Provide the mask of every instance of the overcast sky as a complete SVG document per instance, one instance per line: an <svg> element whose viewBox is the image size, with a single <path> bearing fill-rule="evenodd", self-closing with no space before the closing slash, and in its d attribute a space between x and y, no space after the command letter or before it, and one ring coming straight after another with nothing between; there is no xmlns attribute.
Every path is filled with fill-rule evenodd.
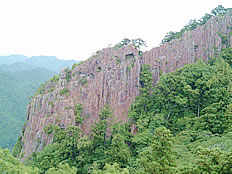
<svg viewBox="0 0 232 174"><path fill-rule="evenodd" d="M221 4L226 8L232 7L232 0L0 0L0 55L22 54L28 56L37 56L42 55L55 56L61 59L68 59L85 60L98 50L106 47L110 44L114 45L119 42L124 38L141 38L147 42L148 46L147 50L157 46L168 31L178 31L192 19L200 19L206 13L210 13L212 9Z"/></svg>

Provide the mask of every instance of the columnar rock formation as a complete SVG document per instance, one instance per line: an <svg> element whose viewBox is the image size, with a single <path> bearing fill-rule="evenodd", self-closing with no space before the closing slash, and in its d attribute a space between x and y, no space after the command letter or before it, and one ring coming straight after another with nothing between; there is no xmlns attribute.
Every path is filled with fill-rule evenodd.
<svg viewBox="0 0 232 174"><path fill-rule="evenodd" d="M58 81L53 80L46 83L44 91L40 94L33 97L27 108L27 121L23 129L22 135L23 147L21 153L22 160L30 156L32 152L41 150L46 145L52 142L53 135L46 133L44 128L50 125L57 125L64 128L70 125L75 125L75 119L74 108L76 104L82 104L84 121L81 127L84 134L90 134L91 125L98 121L98 115L104 105L108 103L114 111L114 114L118 120L126 121L128 110L131 104L139 94L138 90L140 69L141 65L145 63L151 65L154 79L154 86L159 77L161 72L171 72L185 64L192 63L201 58L206 61L211 57L217 56L222 48L232 45L231 33L232 29L232 18L231 14L226 14L228 15L213 17L204 25L199 27L192 31L185 32L181 38L169 42L159 47L150 50L143 53L142 57L133 45L126 46L117 50L113 48L106 48L100 51L83 63L75 68L71 71L63 70ZM224 34L227 38L226 43L219 37L219 33Z"/></svg>

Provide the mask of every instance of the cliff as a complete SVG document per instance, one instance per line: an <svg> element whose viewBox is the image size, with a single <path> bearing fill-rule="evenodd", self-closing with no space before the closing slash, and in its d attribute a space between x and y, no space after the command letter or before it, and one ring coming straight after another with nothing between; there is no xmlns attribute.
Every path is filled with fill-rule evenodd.
<svg viewBox="0 0 232 174"><path fill-rule="evenodd" d="M173 40L159 47L154 48L149 51L144 52L142 58L139 54L138 50L132 45L126 46L117 50L113 48L106 48L98 52L82 64L74 68L72 71L66 70L61 71L59 79L51 80L45 84L45 87L41 93L33 97L27 108L27 122L24 127L22 133L22 149L21 154L22 160L30 156L32 152L41 150L46 145L52 142L53 135L46 132L44 128L55 124L65 129L68 125L75 125L75 118L74 109L76 104L82 104L84 121L81 127L85 134L90 134L91 125L98 121L98 115L101 109L107 102L114 111L117 120L127 121L127 117L128 109L139 93L138 89L139 85L140 66L145 63L151 65L154 79L154 86L159 77L161 72L171 72L181 67L186 64L192 63L201 58L206 61L211 57L218 56L221 49L232 45L231 33L232 29L232 17L230 13L225 15L213 17L204 25L198 27L192 31L185 32L181 38ZM227 38L222 38L222 35Z"/></svg>

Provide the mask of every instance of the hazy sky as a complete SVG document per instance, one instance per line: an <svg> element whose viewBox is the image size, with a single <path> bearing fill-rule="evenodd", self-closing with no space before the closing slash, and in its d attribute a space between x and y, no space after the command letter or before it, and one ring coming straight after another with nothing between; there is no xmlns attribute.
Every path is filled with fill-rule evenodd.
<svg viewBox="0 0 232 174"><path fill-rule="evenodd" d="M147 42L148 46L148 50L158 45L167 32L172 31L178 31L192 19L200 19L206 13L210 13L212 9L220 4L227 8L232 7L232 0L113 0L22 0L0 0L0 55L21 54L29 56L37 56L41 55L54 56L63 59L68 59L85 60L98 50L108 46L110 44L115 44L119 42L124 38L141 38Z"/></svg>

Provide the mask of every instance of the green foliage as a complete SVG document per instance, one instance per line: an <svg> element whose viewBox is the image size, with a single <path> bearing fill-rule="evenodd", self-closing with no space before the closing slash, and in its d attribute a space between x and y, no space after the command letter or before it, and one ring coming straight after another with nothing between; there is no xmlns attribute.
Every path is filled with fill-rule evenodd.
<svg viewBox="0 0 232 174"><path fill-rule="evenodd" d="M73 63L72 66L72 70L76 68L78 66L84 63L84 61L80 61L77 63Z"/></svg>
<svg viewBox="0 0 232 174"><path fill-rule="evenodd" d="M46 126L44 128L45 133L49 134L53 133L53 127L55 127L51 124L52 125Z"/></svg>
<svg viewBox="0 0 232 174"><path fill-rule="evenodd" d="M80 82L83 86L84 85L88 83L88 81L87 77L83 76L80 80Z"/></svg>
<svg viewBox="0 0 232 174"><path fill-rule="evenodd" d="M157 166L150 160L155 158L151 157L152 149L149 144L152 142L152 136L160 126L169 127L176 136L176 140L173 146L173 150L177 153L176 162L174 160L172 164L178 166L172 169L179 173L204 173L206 170L200 169L199 165L193 154L194 150L196 150L198 146L202 146L206 148L214 148L219 147L222 151L227 151L231 150L231 146L230 141L225 133L231 130L231 116L232 80L232 71L228 64L222 59L224 54L224 59L229 62L231 54L229 49L224 49L221 54L220 58L215 60L215 63L206 65L203 61L199 61L194 64L186 66L170 74L163 74L157 84L152 94L149 99L150 88L144 89L146 95L149 100L141 100L143 92L143 87L140 95L135 101L130 110L129 115L135 122L137 129L137 134L132 138L133 148L133 154L143 154L142 161L137 169L140 173L152 171L151 167ZM213 169L207 170L210 173L215 172L211 161L207 164ZM145 102L147 107L147 112L144 112L144 106ZM217 169L218 173L223 173L221 169ZM230 173L230 166L225 173ZM140 73L140 80L144 76ZM140 168L147 163L147 166ZM226 163L230 163L227 158ZM172 173L171 169L170 171L165 173ZM220 163L216 161L215 165ZM149 82L148 78L144 78ZM159 158L154 161L159 161Z"/></svg>
<svg viewBox="0 0 232 174"><path fill-rule="evenodd" d="M126 72L130 72L131 70L131 68L128 64L127 67Z"/></svg>
<svg viewBox="0 0 232 174"><path fill-rule="evenodd" d="M131 106L130 111L128 115L131 118L136 122L138 122L141 120L146 121L143 119L147 116L148 112L149 105L151 98L151 93L153 86L153 79L150 65L146 64L143 64L141 68L140 75L140 89L139 87L140 92L140 96L137 97L133 105Z"/></svg>
<svg viewBox="0 0 232 174"><path fill-rule="evenodd" d="M203 23L200 23L194 19L192 20L190 20L188 24L183 27L179 32L175 32L171 31L167 33L161 43L162 44L169 42L174 39L181 38L184 32L187 31L191 31L197 28L198 24L199 25ZM206 22L205 20L205 16L203 20L202 18L202 21Z"/></svg>
<svg viewBox="0 0 232 174"><path fill-rule="evenodd" d="M117 57L116 62L116 64L120 64L122 60L120 59L122 58Z"/></svg>
<svg viewBox="0 0 232 174"><path fill-rule="evenodd" d="M232 69L232 48L227 48L223 49L220 55L221 58L225 60L225 62L227 62L230 66Z"/></svg>
<svg viewBox="0 0 232 174"><path fill-rule="evenodd" d="M61 76L56 75L58 76L53 76L50 80L51 82L56 83L59 81L60 77Z"/></svg>
<svg viewBox="0 0 232 174"><path fill-rule="evenodd" d="M146 42L140 38L136 39L133 39L131 40L127 38L125 38L119 43L117 44L112 48L117 49L122 48L124 46L132 44L136 47L135 48L139 50L140 51L141 46L143 46L147 47Z"/></svg>
<svg viewBox="0 0 232 174"><path fill-rule="evenodd" d="M69 89L67 88L63 88L60 92L59 94L62 96L65 94L69 93Z"/></svg>
<svg viewBox="0 0 232 174"><path fill-rule="evenodd" d="M232 167L231 169L232 162L231 157L232 153L230 152L221 152L220 150L216 149L211 149L199 147L196 150L195 155L196 161L190 165L186 166L182 166L178 168L177 169L177 173L215 173L215 174L219 173L228 174L232 172Z"/></svg>
<svg viewBox="0 0 232 174"><path fill-rule="evenodd" d="M131 44L131 40L127 38L124 38L121 42L116 44L113 48L116 49L122 48L124 46Z"/></svg>
<svg viewBox="0 0 232 174"><path fill-rule="evenodd" d="M227 36L225 34L219 33L218 34L221 39L221 41L222 45L226 44L228 40Z"/></svg>
<svg viewBox="0 0 232 174"><path fill-rule="evenodd" d="M109 147L110 141L107 136L107 132L109 129L111 125L107 118L112 118L112 112L110 109L109 105L105 105L105 107L104 107L99 115L99 122L95 124L92 128L92 134L93 152L93 157L96 163L101 167L105 166L104 165L104 157L105 159L104 153L105 149Z"/></svg>
<svg viewBox="0 0 232 174"><path fill-rule="evenodd" d="M59 128L58 126L54 126L53 128L54 132L54 143L47 146L41 152L35 153L32 156L26 163L28 165L39 168L40 173L44 173L46 171L50 168L54 168L58 167L59 168L60 163L65 163L69 165L71 167L73 167L77 165L78 148L78 141L80 137L80 128L78 127L71 126L64 130Z"/></svg>
<svg viewBox="0 0 232 174"><path fill-rule="evenodd" d="M13 156L18 158L22 149L22 138L20 135L16 144L15 144L12 150L12 154Z"/></svg>
<svg viewBox="0 0 232 174"><path fill-rule="evenodd" d="M25 166L16 158L11 155L8 149L4 149L3 151L0 147L0 173L5 174L25 173L36 174L38 174L38 169Z"/></svg>
<svg viewBox="0 0 232 174"><path fill-rule="evenodd" d="M45 56L28 58L24 56L18 55L12 56L2 56L0 59L0 109L0 133L1 131L0 140L0 147L12 149L18 138L20 134L20 130L26 119L26 109L32 95L32 100L36 94L43 94L45 90L45 81L52 81L51 85L47 91L51 91L55 89L53 85L59 80L59 76L55 76L60 72L61 68L67 67L71 65L74 61L60 60L53 57L49 57ZM43 85L39 85L43 83ZM8 65L1 65L6 64Z"/></svg>
<svg viewBox="0 0 232 174"><path fill-rule="evenodd" d="M141 51L140 51L142 46L147 47L147 45L145 41L140 38L136 39L132 39L131 41L133 45L134 45L137 50L138 48L139 53L141 53Z"/></svg>
<svg viewBox="0 0 232 174"><path fill-rule="evenodd" d="M132 62L131 67L134 68L135 64L133 63Z"/></svg>
<svg viewBox="0 0 232 174"><path fill-rule="evenodd" d="M175 32L171 31L166 34L164 38L163 40L162 38L161 44L163 44L169 42L174 39L176 39L182 37L182 36L185 31L191 31L197 28L198 25L204 25L213 15L216 16L220 16L226 14L226 13L228 9L226 9L221 5L219 5L219 6L212 10L211 13L211 14L206 13L203 17L199 20L198 21L194 19L189 21L189 23L182 28L179 32Z"/></svg>
<svg viewBox="0 0 232 174"><path fill-rule="evenodd" d="M65 78L67 81L68 83L71 79L72 70L68 68L64 68L66 69L64 70L66 74L65 73Z"/></svg>
<svg viewBox="0 0 232 174"><path fill-rule="evenodd" d="M18 138L20 134L20 130L25 121L26 109L31 97L36 91L40 84L54 75L54 74L49 71L45 70L41 70L39 68L31 70L26 70L22 72L13 73L13 72L4 73L0 72L0 103L0 129L1 133L0 138L0 147L12 149ZM44 89L41 88L41 94Z"/></svg>
<svg viewBox="0 0 232 174"><path fill-rule="evenodd" d="M119 134L115 134L113 137L111 144L109 148L105 153L107 157L106 162L109 163L114 163L116 162L121 167L126 167L128 164L130 156L131 156L129 147L128 146L125 142L125 138L121 135Z"/></svg>
<svg viewBox="0 0 232 174"><path fill-rule="evenodd" d="M78 115L81 115L83 111L83 107L82 104L76 104L74 110L74 114L76 115L80 114Z"/></svg>
<svg viewBox="0 0 232 174"><path fill-rule="evenodd" d="M212 16L213 15L207 13L199 20L198 21L199 25L204 25Z"/></svg>
<svg viewBox="0 0 232 174"><path fill-rule="evenodd" d="M72 66L72 70L76 68L79 64L80 63L74 63Z"/></svg>
<svg viewBox="0 0 232 174"><path fill-rule="evenodd" d="M127 135L129 135L127 131L123 125L119 124L113 124L108 120L112 120L112 112L107 104L102 110L99 115L100 121L94 125L92 129L93 133L91 138L86 136L81 137L81 131L79 126L74 126L62 129L57 126L53 125L53 143L47 146L40 152L34 153L31 158L27 160L26 164L30 166L39 168L39 172L43 173L47 171L51 172L59 169L60 163L67 164L71 167L77 168L77 173L86 173L93 170L95 163L100 168L98 172L101 172L101 170L104 166L106 162L112 163L117 162L120 166L125 167L129 162L130 155L131 153L129 147L126 142L128 140ZM82 114L82 105L77 104L74 111L76 115ZM125 169L120 169L118 166L115 170L119 172L120 171L125 171ZM111 129L112 133L110 136L106 134ZM119 154L115 153L119 151L121 152ZM104 167L103 171L106 169Z"/></svg>
<svg viewBox="0 0 232 174"><path fill-rule="evenodd" d="M82 104L76 104L74 110L74 114L76 115L75 120L75 121L77 125L82 123L83 121L83 115L82 117L83 108Z"/></svg>
<svg viewBox="0 0 232 174"><path fill-rule="evenodd" d="M147 173L156 174L154 173L166 174L171 173L172 169L174 165L174 157L175 153L172 149L173 140L174 140L172 135L170 131L163 127L161 128L157 128L155 131L154 139L153 143L142 151L139 155L139 157L138 162L144 172Z"/></svg>
<svg viewBox="0 0 232 174"><path fill-rule="evenodd" d="M221 5L219 5L211 11L212 14L216 16L218 15L222 15L226 14L227 10L228 9L226 9Z"/></svg>
<svg viewBox="0 0 232 174"><path fill-rule="evenodd" d="M43 151L37 153L33 153L30 159L29 159L24 163L28 166L36 167L39 168L39 173L43 173L49 169L50 168L56 168L62 161L62 157L59 153L59 149L61 149L61 145L58 143L53 143L53 144L46 146L43 150Z"/></svg>
<svg viewBox="0 0 232 174"><path fill-rule="evenodd" d="M231 75L231 70L229 66L222 59L218 59L213 66L207 65L200 61L194 64L185 66L185 67L175 72L168 75L163 75L160 79L153 94L154 102L152 108L156 108L152 111L155 112L162 113L172 126L172 131L180 131L184 129L189 126L191 129L202 130L209 130L215 133L222 133L226 128L227 121L224 116L225 108L230 102L230 97L231 95L230 88L232 76Z"/></svg>
<svg viewBox="0 0 232 174"><path fill-rule="evenodd" d="M53 107L54 107L54 103L50 101L48 104L49 105Z"/></svg>
<svg viewBox="0 0 232 174"><path fill-rule="evenodd" d="M106 164L103 169L104 170L101 170L97 169L93 170L93 174L129 174L129 173L128 169L124 168L125 169L120 168L118 164L117 163L111 164L113 165L109 164L106 163Z"/></svg>
<svg viewBox="0 0 232 174"><path fill-rule="evenodd" d="M77 169L73 167L71 169L68 164L60 164L55 168L51 168L45 173L48 174L75 174L77 173Z"/></svg>
<svg viewBox="0 0 232 174"><path fill-rule="evenodd" d="M125 123L121 123L114 121L113 112L108 105L105 105L99 115L99 121L92 125L90 136L83 136L79 124L83 121L78 119L76 125L62 129L54 124L52 129L53 135L53 143L43 148L41 152L34 153L31 158L27 161L27 165L38 168L40 173L50 172L65 173L69 172L102 174L139 173L162 173L166 174L213 173L228 174L232 172L232 103L232 71L229 65L231 54L231 49L224 49L220 57L210 64L205 64L201 59L193 64L185 66L177 71L167 74L163 74L160 78L155 87L153 87L153 80L150 66L145 64L141 66L140 77L140 94L132 105L128 114L129 118L129 122ZM76 104L73 113L81 119L83 115L83 108L81 104Z"/></svg>

